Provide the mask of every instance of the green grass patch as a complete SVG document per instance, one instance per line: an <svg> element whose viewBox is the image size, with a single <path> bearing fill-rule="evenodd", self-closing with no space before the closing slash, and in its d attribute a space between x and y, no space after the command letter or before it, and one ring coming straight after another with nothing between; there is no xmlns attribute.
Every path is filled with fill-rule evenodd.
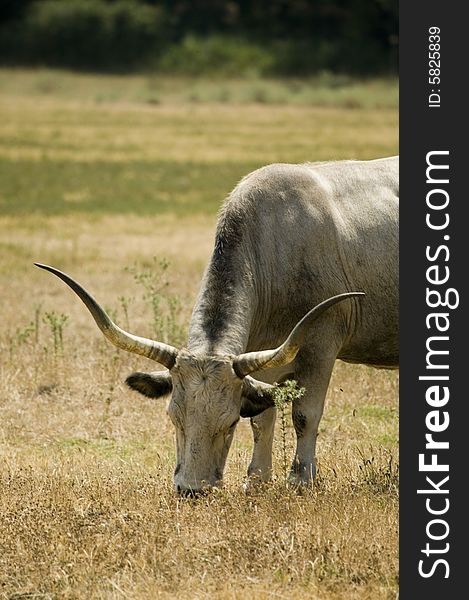
<svg viewBox="0 0 469 600"><path fill-rule="evenodd" d="M251 164L217 164L216 168L208 164L197 164L133 162L124 165L117 163L90 163L50 161L26 161L16 162L0 159L0 210L3 215L29 215L34 214L46 216L73 214L155 214L168 213L180 215L215 213L229 190L245 174L258 165Z"/></svg>
<svg viewBox="0 0 469 600"><path fill-rule="evenodd" d="M396 411L395 407L393 407L382 405L365 405L360 407L359 412L360 417L366 417L383 420L390 419L394 419L396 415Z"/></svg>

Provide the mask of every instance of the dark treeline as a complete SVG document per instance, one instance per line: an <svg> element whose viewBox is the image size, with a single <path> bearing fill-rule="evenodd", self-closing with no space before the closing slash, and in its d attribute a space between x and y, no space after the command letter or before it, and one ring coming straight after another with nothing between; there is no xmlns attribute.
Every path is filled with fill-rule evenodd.
<svg viewBox="0 0 469 600"><path fill-rule="evenodd" d="M5 65L41 65L88 70L123 72L149 69L186 74L218 73L233 75L309 75L323 70L363 75L376 74L394 74L397 70L398 0L2 0L0 19L0 61Z"/></svg>

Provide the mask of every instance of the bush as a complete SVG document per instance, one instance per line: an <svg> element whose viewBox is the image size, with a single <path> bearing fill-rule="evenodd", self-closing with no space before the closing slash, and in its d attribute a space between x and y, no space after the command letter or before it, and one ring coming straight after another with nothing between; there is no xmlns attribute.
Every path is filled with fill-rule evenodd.
<svg viewBox="0 0 469 600"><path fill-rule="evenodd" d="M246 3L239 0L194 1L150 0L14 0L0 16L0 62L4 64L43 65L100 71L142 71L150 66L167 72L194 75L254 76L271 75L289 76L310 75L325 70L337 73L370 74L395 72L397 65L397 0L380 0L372 3L361 0L330 0L293 2L256 0Z"/></svg>
<svg viewBox="0 0 469 600"><path fill-rule="evenodd" d="M130 0L120 0L110 3L103 0L45 0L33 5L26 18L24 26L24 37L28 42L30 56L35 58L37 62L44 62L50 65L71 67L81 69L102 69L122 71L141 66L150 53L156 52L162 43L163 19L161 11L156 7L146 5Z"/></svg>
<svg viewBox="0 0 469 600"><path fill-rule="evenodd" d="M274 56L266 49L260 47L241 38L237 38L214 35L204 38L188 35L180 42L169 47L159 61L158 66L162 71L191 75L212 74L218 74L226 76L255 76L269 73L274 66Z"/></svg>

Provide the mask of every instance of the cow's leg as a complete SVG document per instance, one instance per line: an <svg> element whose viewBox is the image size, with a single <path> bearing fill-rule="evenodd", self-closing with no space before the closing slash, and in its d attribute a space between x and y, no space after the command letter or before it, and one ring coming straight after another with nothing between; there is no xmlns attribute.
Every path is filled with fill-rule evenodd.
<svg viewBox="0 0 469 600"><path fill-rule="evenodd" d="M335 353L308 352L308 356L303 355L298 362L296 373L296 379L300 387L305 387L304 395L293 402L292 411L292 417L297 439L295 453L289 477L290 482L294 485L310 485L316 474L316 443L319 423L323 413L325 398L335 360Z"/></svg>
<svg viewBox="0 0 469 600"><path fill-rule="evenodd" d="M248 470L248 474L251 483L262 482L266 482L270 480L272 472L272 451L276 413L276 407L271 407L255 417L251 418L251 426L253 434L254 446L252 458Z"/></svg>
<svg viewBox="0 0 469 600"><path fill-rule="evenodd" d="M253 452L250 464L248 468L249 483L251 484L270 481L272 473L272 453L276 415L276 408L270 408L250 420L253 436L254 445ZM293 379L291 364L284 367L272 369L262 373L252 375L258 379L268 383L280 383L286 379Z"/></svg>

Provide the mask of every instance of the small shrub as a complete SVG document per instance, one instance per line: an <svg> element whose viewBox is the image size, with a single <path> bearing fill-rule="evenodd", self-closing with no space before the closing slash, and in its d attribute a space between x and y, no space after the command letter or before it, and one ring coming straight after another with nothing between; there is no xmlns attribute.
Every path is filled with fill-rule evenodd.
<svg viewBox="0 0 469 600"><path fill-rule="evenodd" d="M63 332L65 324L68 319L68 315L61 313L57 313L54 311L50 312L46 312L43 319L44 323L49 325L53 340L54 348L54 355L63 354Z"/></svg>
<svg viewBox="0 0 469 600"><path fill-rule="evenodd" d="M122 309L124 316L125 321L125 325L127 329L130 329L130 325L129 318L128 309L130 305L132 299L123 295L118 297L118 300Z"/></svg>
<svg viewBox="0 0 469 600"><path fill-rule="evenodd" d="M12 359L13 355L18 348L32 341L36 345L38 344L39 338L40 317L41 313L41 305L37 303L34 307L34 320L30 321L26 326L16 328L15 333L7 335L10 359Z"/></svg>
<svg viewBox="0 0 469 600"><path fill-rule="evenodd" d="M179 323L179 316L182 310L182 304L178 297L167 292L170 285L167 272L170 264L165 258L159 259L154 256L150 267L142 268L137 265L125 269L132 274L136 283L143 287L144 291L143 295L143 299L151 309L153 334L157 340L178 345L182 344L184 337L184 331L182 327Z"/></svg>
<svg viewBox="0 0 469 600"><path fill-rule="evenodd" d="M10 361L12 361L16 350L21 346L26 343L30 340L35 330L34 322L29 322L26 326L17 328L14 334L10 334L7 336L9 352Z"/></svg>
<svg viewBox="0 0 469 600"><path fill-rule="evenodd" d="M288 425L287 422L287 406L290 406L294 400L301 398L305 392L305 388L299 388L297 382L293 380L287 380L282 384L274 388L273 393L274 404L277 409L280 422L281 442L282 468L283 476L286 482L288 475L288 463L287 440Z"/></svg>

